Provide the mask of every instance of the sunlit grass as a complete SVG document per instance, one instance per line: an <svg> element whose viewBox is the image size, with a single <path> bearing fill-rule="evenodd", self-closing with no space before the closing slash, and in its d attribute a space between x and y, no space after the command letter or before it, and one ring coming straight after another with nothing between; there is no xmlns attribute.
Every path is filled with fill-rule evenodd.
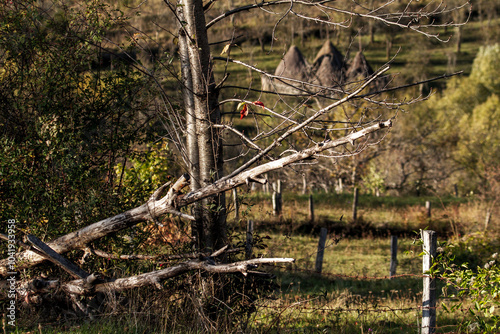
<svg viewBox="0 0 500 334"><path fill-rule="evenodd" d="M272 233L267 243L268 248L258 256L282 256L293 257L297 260L293 265L286 268L275 270L280 288L274 299L262 301L251 326L258 332L277 332L276 327L281 332L336 333L418 333L421 320L422 290L422 270L421 245L412 239L402 238L398 239L398 264L396 276L389 280L390 248L390 238L344 238L336 242L333 235L328 238L324 256L323 271L320 275L314 272L318 238L312 235L299 235L289 236ZM438 308L439 320L438 325L444 328L455 329L463 320L463 315L460 310L450 315Z"/></svg>
<svg viewBox="0 0 500 334"><path fill-rule="evenodd" d="M359 198L357 221L353 223L352 214L352 194L315 193L313 197L315 222L310 222L309 215L309 196L285 192L283 196L283 210L281 216L274 216L273 212L271 194L257 192L247 193L240 192L241 209L240 216L243 221L254 220L261 229L268 229L279 230L285 233L309 233L323 227L339 233L345 233L366 236L374 235L378 236L394 234L412 236L421 229L429 228L437 231L444 238L453 235L457 235L482 230L484 219L485 209L484 204L471 198L441 197L397 197L389 196L379 197L361 194ZM426 200L432 203L431 217L427 216L425 206ZM234 221L234 213L230 211L228 219ZM243 223L235 223L236 228L244 228ZM491 224L498 223L495 219Z"/></svg>

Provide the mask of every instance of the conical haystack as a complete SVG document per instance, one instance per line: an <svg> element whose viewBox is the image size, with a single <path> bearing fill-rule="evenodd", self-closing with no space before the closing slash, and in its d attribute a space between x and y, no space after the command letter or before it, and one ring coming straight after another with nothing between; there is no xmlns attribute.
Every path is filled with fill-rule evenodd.
<svg viewBox="0 0 500 334"><path fill-rule="evenodd" d="M358 51L352 63L347 72L347 77L351 80L353 80L360 77L364 79L365 78L370 77L374 72L370 65L368 63L365 57L361 51Z"/></svg>
<svg viewBox="0 0 500 334"><path fill-rule="evenodd" d="M352 63L347 72L347 77L348 81L352 82L365 79L373 75L374 71L370 65L361 51L358 51L356 55L352 62ZM381 77L372 82L370 86L370 91L377 91L384 88L388 82L386 78Z"/></svg>
<svg viewBox="0 0 500 334"><path fill-rule="evenodd" d="M344 81L345 69L345 63L343 55L340 53L330 41L326 41L318 53L313 64L313 70L315 77L313 83L328 87L340 86Z"/></svg>
<svg viewBox="0 0 500 334"><path fill-rule="evenodd" d="M283 79L288 78L308 82L310 78L309 69L310 68L300 50L295 46L291 46L275 70L275 75L284 78L280 80L273 79L271 82L267 77L262 77L262 90L271 90L286 93L296 93L298 90L293 87L302 87L302 84L294 81L285 80Z"/></svg>
<svg viewBox="0 0 500 334"><path fill-rule="evenodd" d="M330 57L333 66L339 70L345 67L345 63L343 55L342 55L328 39L323 45L321 49L319 50L317 55L313 62L313 67L319 66L322 62L325 56Z"/></svg>
<svg viewBox="0 0 500 334"><path fill-rule="evenodd" d="M315 67L315 76L312 83L319 85L327 87L332 87L339 86L343 83L343 78L342 69L336 67L329 56L325 56L321 58L321 63Z"/></svg>
<svg viewBox="0 0 500 334"><path fill-rule="evenodd" d="M295 46L291 46L290 48L281 61L275 71L275 75L298 80L302 80L306 81L308 78L308 66L302 54L299 49Z"/></svg>

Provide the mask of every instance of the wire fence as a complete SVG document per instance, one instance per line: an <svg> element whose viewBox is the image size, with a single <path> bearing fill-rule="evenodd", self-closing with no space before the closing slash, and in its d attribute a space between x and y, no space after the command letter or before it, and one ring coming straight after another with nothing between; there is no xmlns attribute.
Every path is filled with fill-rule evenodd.
<svg viewBox="0 0 500 334"><path fill-rule="evenodd" d="M381 298L381 291L375 291L371 294L365 295L353 293L345 294L338 291L329 292L325 291L307 295L284 292L281 297L271 301L259 302L257 306L262 321L268 317L268 327L264 326L270 331L272 327L284 329L295 326L301 318L305 318L320 331L329 332L350 333L357 329L357 333L421 333L422 327L422 293L416 294L414 299L403 298L400 294L385 291L386 297ZM381 276L349 275L333 273L323 273L319 274L313 270L297 268L291 269L285 266L279 266L279 270L292 274L298 274L308 277L320 277L326 280L375 281L387 281L388 285L400 279L408 278L417 281L422 280L428 276L421 274L402 274L391 276ZM432 308L438 313L438 322L432 329L432 333L460 333L468 324L471 329L470 322L463 317L456 317L460 314L464 315L469 313L469 307L456 307L453 314L448 314L446 309L439 305ZM444 279L437 277L444 284L448 282ZM259 315L254 321L259 322Z"/></svg>
<svg viewBox="0 0 500 334"><path fill-rule="evenodd" d="M393 274L395 250L391 250L391 271L387 265L388 275L347 274L330 272L318 272L316 264L316 270L304 268L296 264L275 266L279 273L289 279L295 276L297 282L289 282L281 287L285 289L276 299L260 302L256 305L262 318L255 317L256 324L260 321L267 324L266 331L273 327L278 328L295 327L298 320L325 332L349 333L353 332L404 333L453 333L473 330L475 325L468 316L471 307L463 306L454 308L452 313L445 307L438 303L436 297L431 305L423 301L426 297L424 291L426 287L425 280L430 278L420 268L420 273L411 273ZM428 288L433 290L433 294L446 285L454 284L443 277L432 277L440 283ZM312 267L315 252L308 252L297 261ZM339 240L334 237L332 241L326 245L320 241L317 252L337 244ZM300 282L314 281L304 291L300 291ZM429 324L426 313L438 315L434 322ZM439 302L457 303L441 294ZM329 285L329 288L314 289L310 286L319 281L318 286ZM392 238L391 247L395 245Z"/></svg>

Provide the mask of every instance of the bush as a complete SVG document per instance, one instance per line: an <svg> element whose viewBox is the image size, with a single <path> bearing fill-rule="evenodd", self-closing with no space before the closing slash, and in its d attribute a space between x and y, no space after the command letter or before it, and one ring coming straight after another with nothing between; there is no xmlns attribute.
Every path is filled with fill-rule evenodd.
<svg viewBox="0 0 500 334"><path fill-rule="evenodd" d="M106 33L125 19L119 12L110 12L106 6L91 0L85 2L85 7L68 7L62 2L55 2L49 10L39 9L36 1L2 2L0 12L0 123L3 130L0 134L0 216L2 220L16 219L23 232L51 238L123 210L120 193L116 192L115 165L129 153L133 145L144 141L148 119L140 114L147 111L145 83L147 79L128 64L120 64L112 71L91 67L98 59L103 47L102 40Z"/></svg>
<svg viewBox="0 0 500 334"><path fill-rule="evenodd" d="M495 333L500 329L500 317L499 313L500 301L500 267L498 263L498 251L500 244L497 238L480 234L475 234L463 238L455 243L449 244L438 258L436 265L442 273L441 275L446 281L446 292L451 291L448 297L456 300L449 306L443 303L444 310L451 311L463 307L464 304L469 303L468 311L473 318L463 324L466 330L472 332Z"/></svg>

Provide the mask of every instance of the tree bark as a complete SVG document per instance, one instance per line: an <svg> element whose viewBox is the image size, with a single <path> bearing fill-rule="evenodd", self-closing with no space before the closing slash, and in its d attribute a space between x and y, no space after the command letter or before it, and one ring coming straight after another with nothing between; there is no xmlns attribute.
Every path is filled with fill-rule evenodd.
<svg viewBox="0 0 500 334"><path fill-rule="evenodd" d="M182 24L185 20L183 6L179 6L177 12L180 20L179 27L179 51L181 66L181 74L183 82L182 93L186 117L186 133L187 165L191 177L190 190L195 191L200 188L199 159L199 152L196 128L196 120L194 100L193 81L188 47L189 43L189 37ZM193 207L193 215L196 219L192 223L191 227L193 239L198 247L200 240L203 240L203 220L201 203L195 203Z"/></svg>
<svg viewBox="0 0 500 334"><path fill-rule="evenodd" d="M212 124L219 124L221 115L218 104L218 94L215 84L211 57L202 0L183 0L178 8L186 22L184 30L187 35L185 39L187 43L183 46L188 56L190 67L190 73L183 73L183 77L190 77L192 84L191 96L193 101L198 152L199 169L190 171L202 187L209 185L221 177L223 164L221 138L220 130L213 127ZM197 231L195 233L198 237L198 248L203 249L210 249L219 248L226 243L227 235L226 227L225 200L223 192L203 199L203 211L196 224Z"/></svg>
<svg viewBox="0 0 500 334"><path fill-rule="evenodd" d="M42 280L38 279L34 281L20 283L26 287L30 286L34 293L41 292L46 292L52 289L62 288L67 293L74 295L85 295L91 293L115 291L121 291L144 286L155 285L161 289L160 281L178 276L192 270L201 270L212 273L219 273L223 274L232 273L241 273L245 276L258 265L264 264L283 263L290 263L295 260L292 258L258 258L249 260L226 264L214 264L207 261L194 260L184 262L168 268L125 278L112 279L104 282L100 279L91 280L87 279L78 279L62 283L57 280ZM39 287L37 292L35 287Z"/></svg>

